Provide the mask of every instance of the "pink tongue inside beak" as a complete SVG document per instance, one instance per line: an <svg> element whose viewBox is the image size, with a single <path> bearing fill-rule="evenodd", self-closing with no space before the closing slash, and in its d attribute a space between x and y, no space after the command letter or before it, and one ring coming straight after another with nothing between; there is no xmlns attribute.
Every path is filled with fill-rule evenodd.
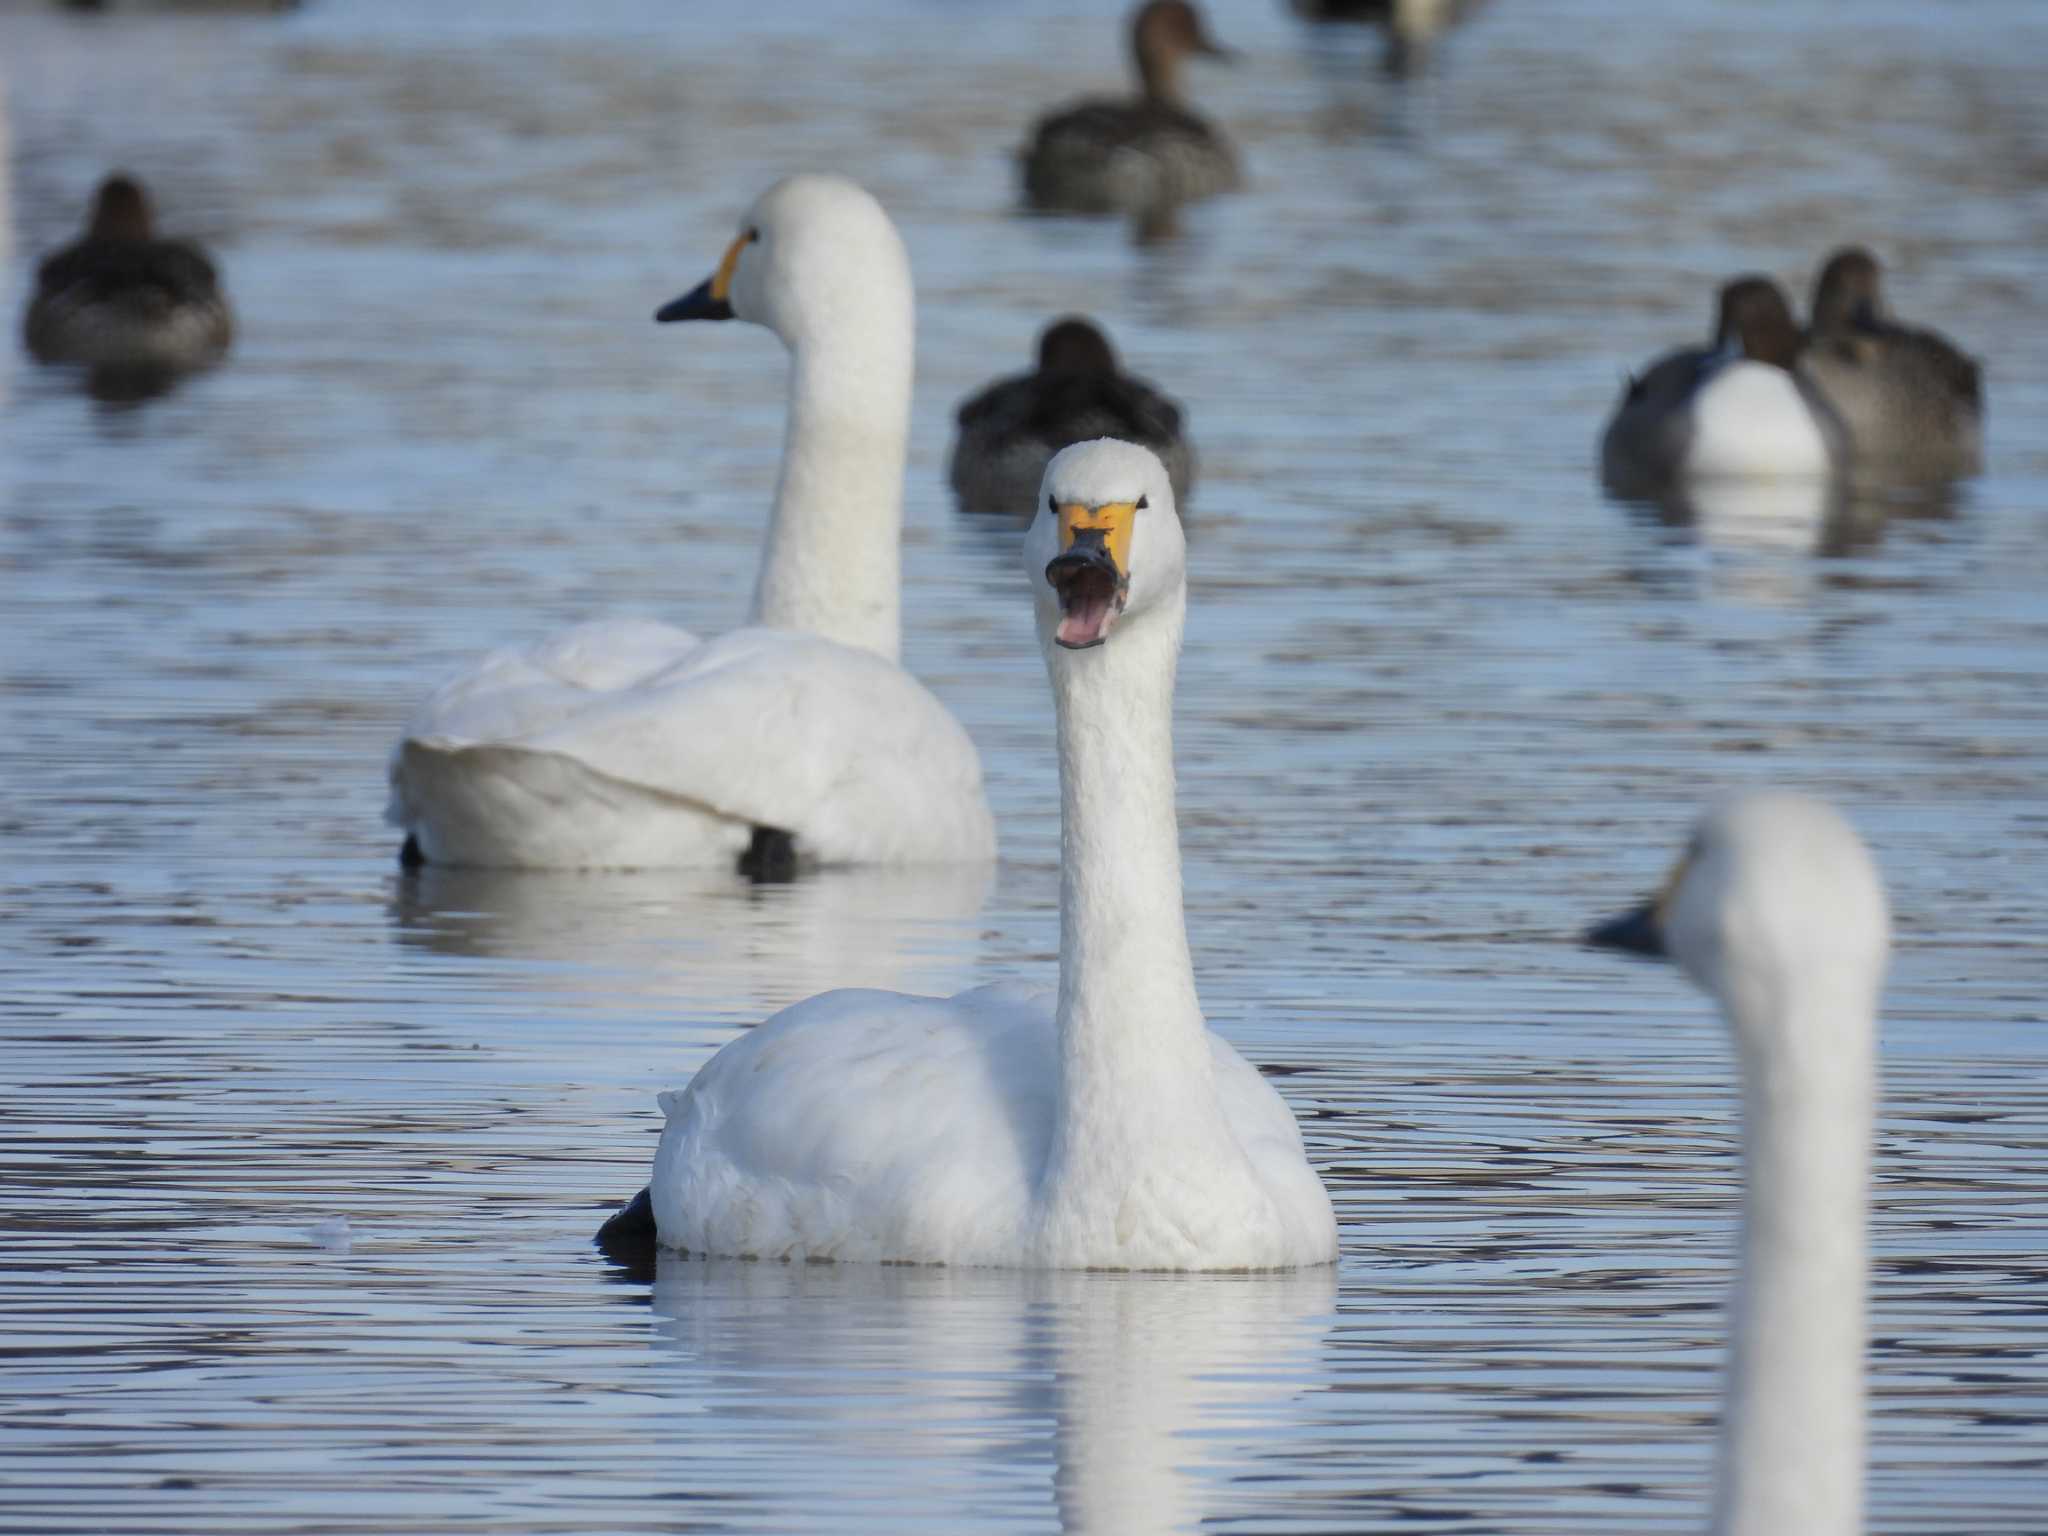
<svg viewBox="0 0 2048 1536"><path fill-rule="evenodd" d="M1073 584L1054 636L1058 643L1071 648L1087 647L1101 642L1106 636L1114 617L1113 590L1109 583L1084 578Z"/></svg>
<svg viewBox="0 0 2048 1536"><path fill-rule="evenodd" d="M1059 629L1053 630L1053 638L1063 645L1097 645L1110 631L1110 599L1106 593L1099 595L1091 584L1073 594L1073 601L1059 619Z"/></svg>

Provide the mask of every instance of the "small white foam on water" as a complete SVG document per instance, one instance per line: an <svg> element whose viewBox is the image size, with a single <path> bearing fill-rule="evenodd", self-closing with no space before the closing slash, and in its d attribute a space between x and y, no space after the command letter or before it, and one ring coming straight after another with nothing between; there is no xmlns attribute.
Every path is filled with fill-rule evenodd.
<svg viewBox="0 0 2048 1536"><path fill-rule="evenodd" d="M334 1216L309 1227L296 1229L298 1233L323 1249L334 1252L348 1252L352 1244L352 1229L347 1216Z"/></svg>

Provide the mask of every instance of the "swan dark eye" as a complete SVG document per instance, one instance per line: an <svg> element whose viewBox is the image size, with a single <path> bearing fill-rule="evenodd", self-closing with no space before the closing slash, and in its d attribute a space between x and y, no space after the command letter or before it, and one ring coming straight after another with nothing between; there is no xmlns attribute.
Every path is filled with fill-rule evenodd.
<svg viewBox="0 0 2048 1536"><path fill-rule="evenodd" d="M1048 493L1047 502L1048 511L1057 513L1057 506L1056 497Z"/></svg>
<svg viewBox="0 0 2048 1536"><path fill-rule="evenodd" d="M1144 510L1148 508L1149 502L1148 497L1141 495L1136 504L1136 510Z"/></svg>
<svg viewBox="0 0 2048 1536"><path fill-rule="evenodd" d="M760 239L760 232L758 227L750 227L746 230L744 238L747 243L758 243Z"/></svg>

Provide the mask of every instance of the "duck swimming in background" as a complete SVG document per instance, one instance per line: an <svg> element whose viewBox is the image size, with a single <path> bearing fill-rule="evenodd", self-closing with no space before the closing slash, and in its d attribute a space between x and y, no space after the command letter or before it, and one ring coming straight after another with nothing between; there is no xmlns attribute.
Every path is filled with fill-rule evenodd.
<svg viewBox="0 0 2048 1536"><path fill-rule="evenodd" d="M1802 340L1783 290L1769 277L1749 275L1726 284L1719 294L1714 346L1669 352L1639 377L1632 376L1602 438L1602 476L1619 495L1654 494L1689 479L1827 477L1840 468L1847 450L1847 437L1838 418L1815 388L1795 372Z"/></svg>
<svg viewBox="0 0 2048 1536"><path fill-rule="evenodd" d="M801 864L895 864L990 860L996 845L974 743L939 701L899 666L902 493L913 362L913 295L907 256L893 223L867 191L842 178L800 174L776 183L756 201L710 280L658 311L658 321L747 320L773 330L790 350L789 425L748 625L710 641L653 620L604 619L494 654L435 690L415 712L391 758L388 819L405 833L403 860L476 867L735 867L755 878L785 878Z"/></svg>
<svg viewBox="0 0 2048 1536"><path fill-rule="evenodd" d="M1741 1080L1742 1181L1738 1276L1732 1290L1710 1529L1718 1536L1857 1536L1862 1530L1868 1207L1877 1084L1877 1009L1889 954L1889 909L1878 871L1857 834L1834 808L1803 796L1768 791L1738 798L1706 816L1657 898L1587 934L1593 945L1672 959L1719 1004L1735 1047Z"/></svg>
<svg viewBox="0 0 2048 1536"><path fill-rule="evenodd" d="M1172 753L1173 692L1187 597L1184 543L1165 466L1138 445L1104 440L1065 448L1048 467L1024 553L1056 715L1062 812L1059 983L1056 995L1005 982L943 998L836 990L797 1004L727 1043L682 1090L661 1096L667 1117L649 1189L610 1221L599 1240L616 1255L654 1228L661 1245L695 1255L1064 1269L1175 1270L1283 1269L1331 1263L1338 1253L1334 1213L1285 1100L1201 1015L1185 928Z"/></svg>
<svg viewBox="0 0 2048 1536"><path fill-rule="evenodd" d="M964 402L957 412L958 432L950 460L949 480L964 510L1028 515L1048 463L1059 450L1077 442L1110 436L1147 447L1164 461L1179 504L1186 501L1195 468L1180 407L1148 381L1120 370L1113 348L1101 329L1084 316L1068 316L1047 327L1039 339L1037 369L996 381Z"/></svg>
<svg viewBox="0 0 2048 1536"><path fill-rule="evenodd" d="M1424 71L1435 39L1475 9L1482 0L1289 0L1294 13L1312 22L1349 23L1378 26L1385 34L1383 66L1390 77L1404 79Z"/></svg>
<svg viewBox="0 0 2048 1536"><path fill-rule="evenodd" d="M1981 460L1983 398L1979 363L1936 332L1900 325L1889 318L1882 296L1880 264L1868 250L1852 246L1833 253L1817 279L1810 326L1800 364L1802 373L1818 387L1847 427L1857 466L1881 478L1944 479L1975 473Z"/></svg>
<svg viewBox="0 0 2048 1536"><path fill-rule="evenodd" d="M42 261L24 322L24 339L30 352L41 362L78 364L102 374L179 374L210 366L226 354L233 334L232 316L212 262L195 242L157 237L150 199L137 179L117 172L100 184L85 234Z"/></svg>
<svg viewBox="0 0 2048 1536"><path fill-rule="evenodd" d="M1032 207L1048 211L1164 218L1179 205L1238 188L1241 178L1235 154L1218 129L1185 107L1179 86L1183 63L1191 54L1226 59L1232 56L1209 36L1200 11L1186 0L1152 0L1133 13L1129 35L1141 92L1134 98L1088 98L1041 118L1022 157L1025 198Z"/></svg>

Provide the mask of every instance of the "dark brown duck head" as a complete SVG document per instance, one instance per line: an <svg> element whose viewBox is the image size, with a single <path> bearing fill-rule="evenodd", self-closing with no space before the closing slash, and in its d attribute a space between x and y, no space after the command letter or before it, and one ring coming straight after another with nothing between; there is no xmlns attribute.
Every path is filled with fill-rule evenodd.
<svg viewBox="0 0 2048 1536"><path fill-rule="evenodd" d="M1883 313L1880 266L1874 255L1863 247L1853 246L1838 249L1825 264L1816 283L1812 303L1811 325L1816 332L1838 331L1879 319Z"/></svg>
<svg viewBox="0 0 2048 1536"><path fill-rule="evenodd" d="M1715 335L1720 346L1736 346L1748 358L1790 370L1795 363L1802 339L1784 292L1772 278L1753 273L1727 283L1720 292Z"/></svg>
<svg viewBox="0 0 2048 1536"><path fill-rule="evenodd" d="M87 233L90 239L120 242L143 242L154 237L154 219L148 195L138 181L123 173L114 173L106 178L98 189Z"/></svg>
<svg viewBox="0 0 2048 1536"><path fill-rule="evenodd" d="M1131 25L1131 45L1144 97L1155 102L1177 104L1180 100L1179 82L1181 65L1189 55L1201 55L1229 61L1234 55L1213 40L1200 11L1187 0L1150 0L1133 14Z"/></svg>
<svg viewBox="0 0 2048 1536"><path fill-rule="evenodd" d="M1114 374L1117 370L1117 362L1112 346L1101 330L1084 316L1067 316L1049 326L1041 335L1038 346L1038 370L1042 373L1075 374Z"/></svg>

